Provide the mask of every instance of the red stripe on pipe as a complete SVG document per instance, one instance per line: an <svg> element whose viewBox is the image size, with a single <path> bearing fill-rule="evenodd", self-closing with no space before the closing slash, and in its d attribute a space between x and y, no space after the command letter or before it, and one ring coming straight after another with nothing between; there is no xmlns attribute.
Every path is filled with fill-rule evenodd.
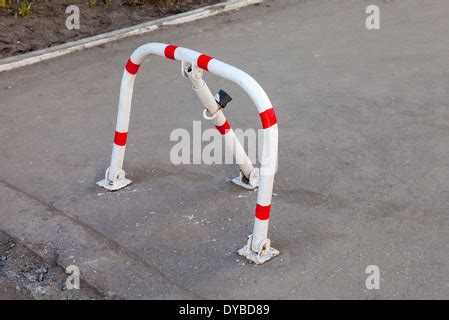
<svg viewBox="0 0 449 320"><path fill-rule="evenodd" d="M270 216L270 214L271 204L267 206L263 206L258 204L256 204L256 217L260 220L268 220Z"/></svg>
<svg viewBox="0 0 449 320"><path fill-rule="evenodd" d="M220 126L216 126L217 130L223 135L225 135L230 129L231 128L229 122L226 120L224 124Z"/></svg>
<svg viewBox="0 0 449 320"><path fill-rule="evenodd" d="M135 64L129 59L126 65L126 69L129 74L133 75L137 74L138 71L140 66L139 64Z"/></svg>
<svg viewBox="0 0 449 320"><path fill-rule="evenodd" d="M198 67L207 71L208 71L208 66L209 62L213 59L213 57L203 54L199 56L197 62Z"/></svg>
<svg viewBox="0 0 449 320"><path fill-rule="evenodd" d="M127 137L128 133L126 132L118 132L116 131L115 133L114 142L116 145L121 146L125 146L127 141Z"/></svg>
<svg viewBox="0 0 449 320"><path fill-rule="evenodd" d="M259 114L261 119L263 128L265 129L270 127L276 124L277 122L276 114L275 113L274 108L271 108Z"/></svg>
<svg viewBox="0 0 449 320"><path fill-rule="evenodd" d="M175 60L175 51L178 47L179 46L169 45L165 48L164 53L165 57L170 59Z"/></svg>

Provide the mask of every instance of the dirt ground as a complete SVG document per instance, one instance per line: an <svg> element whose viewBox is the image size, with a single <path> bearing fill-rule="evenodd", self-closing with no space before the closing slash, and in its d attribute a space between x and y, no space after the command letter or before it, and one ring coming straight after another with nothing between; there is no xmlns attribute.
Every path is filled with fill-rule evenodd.
<svg viewBox="0 0 449 320"><path fill-rule="evenodd" d="M122 28L194 9L203 6L222 2L218 0L193 0L189 1L177 0L144 0L138 1L114 0L109 6L100 1L93 8L89 7L87 1L79 1L80 15L80 30L68 30L65 25L66 20L69 15L65 11L70 2L77 3L77 1L59 1L41 0L32 2L32 14L24 17L14 17L18 5L14 5L7 9L0 9L0 58L3 58L36 50Z"/></svg>
<svg viewBox="0 0 449 320"><path fill-rule="evenodd" d="M4 300L57 299L61 300L66 299L74 300L83 299L102 299L105 297L93 289L81 281L80 290L69 290L65 288L65 284L68 274L65 274L63 269L54 262L43 260L24 245L19 243L8 235L0 231L0 300Z"/></svg>

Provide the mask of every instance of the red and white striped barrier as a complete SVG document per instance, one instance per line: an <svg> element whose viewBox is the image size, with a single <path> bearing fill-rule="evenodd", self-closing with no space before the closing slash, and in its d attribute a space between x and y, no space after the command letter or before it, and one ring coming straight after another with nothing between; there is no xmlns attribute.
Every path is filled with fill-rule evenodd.
<svg viewBox="0 0 449 320"><path fill-rule="evenodd" d="M254 185L258 183L258 192L253 233L248 238L247 244L238 252L256 264L260 264L279 254L279 251L271 247L270 241L267 237L270 214L274 176L277 169L278 141L278 127L275 112L269 98L261 87L253 78L243 71L204 54L185 48L159 43L150 43L141 46L134 51L127 63L122 79L116 128L111 163L105 174L105 179L96 183L101 186L112 191L118 190L128 185L132 182L125 178L125 173L122 168L124 159L129 123L134 81L141 64L146 56L155 54L169 59L181 61L183 65L183 74L189 78L193 84L193 89L210 115L214 115L211 119L224 138L227 147L233 146L234 155L239 161L242 174ZM231 81L240 86L250 97L256 106L262 122L263 131L262 152L260 159L261 166L259 171L253 167L244 150L235 136L228 122L201 76L203 70Z"/></svg>

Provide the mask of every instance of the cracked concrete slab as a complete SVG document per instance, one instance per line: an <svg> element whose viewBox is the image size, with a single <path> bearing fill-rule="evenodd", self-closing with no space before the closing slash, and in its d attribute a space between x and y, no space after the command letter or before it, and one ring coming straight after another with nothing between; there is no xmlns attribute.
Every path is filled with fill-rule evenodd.
<svg viewBox="0 0 449 320"><path fill-rule="evenodd" d="M198 297L189 290L174 282L156 267L151 265L113 240L103 235L99 232L68 214L42 202L33 196L23 192L5 182L0 181L0 190L3 205L0 217L0 226L9 233L19 235L21 243L27 244L35 252L65 269L68 265L77 265L82 272L81 278L109 298L153 298L168 299L193 298ZM126 287L121 281L126 278Z"/></svg>

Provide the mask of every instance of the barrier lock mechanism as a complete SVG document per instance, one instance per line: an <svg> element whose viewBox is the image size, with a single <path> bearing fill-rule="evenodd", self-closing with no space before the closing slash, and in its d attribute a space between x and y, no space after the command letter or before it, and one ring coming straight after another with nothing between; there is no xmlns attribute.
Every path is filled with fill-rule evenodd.
<svg viewBox="0 0 449 320"><path fill-rule="evenodd" d="M271 242L268 236L268 229L271 211L272 192L278 157L278 128L276 116L271 102L262 87L249 75L241 70L207 55L188 49L169 44L159 43L147 43L136 49L129 58L124 69L120 89L119 108L116 122L113 147L110 165L106 170L104 178L96 184L110 191L116 191L124 188L133 182L126 177L123 167L129 124L134 82L140 66L145 58L150 55L156 55L181 62L181 75L190 80L193 90L204 108L203 115L207 120L211 120L222 137L227 150L229 150L240 167L239 177L232 178L232 182L248 190L258 189L256 206L254 214L254 225L252 234L248 237L246 245L237 252L255 264L262 264L266 261L278 255L279 251L271 247ZM263 126L261 169L255 167L222 111L233 98L223 90L219 90L214 96L203 79L203 72L209 72L224 79L232 82L242 88L255 104Z"/></svg>
<svg viewBox="0 0 449 320"><path fill-rule="evenodd" d="M216 94L214 98L215 98L216 102L219 104L222 109L224 109L229 102L232 101L232 97L223 90L221 88Z"/></svg>

